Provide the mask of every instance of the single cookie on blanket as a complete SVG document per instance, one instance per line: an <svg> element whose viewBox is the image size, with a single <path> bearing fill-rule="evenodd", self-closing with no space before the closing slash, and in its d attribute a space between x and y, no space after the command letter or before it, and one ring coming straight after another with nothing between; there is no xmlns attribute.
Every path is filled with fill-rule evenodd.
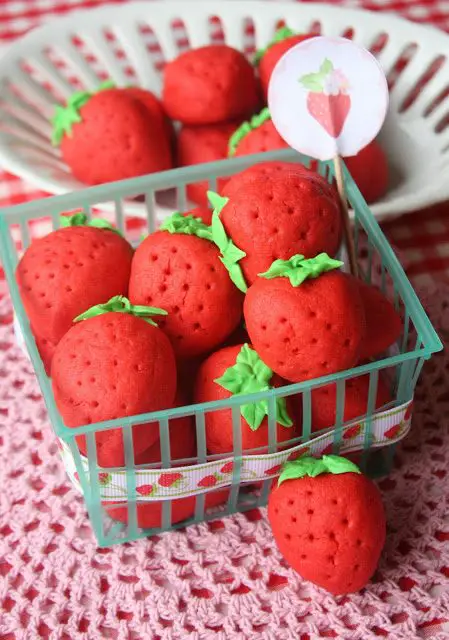
<svg viewBox="0 0 449 640"><path fill-rule="evenodd" d="M277 546L287 562L304 578L336 595L356 592L364 587L375 572L386 537L386 517L380 493L375 484L360 472L356 465L343 457L329 455L321 458L303 457L284 465L277 485L270 494L268 505L268 517Z"/></svg>

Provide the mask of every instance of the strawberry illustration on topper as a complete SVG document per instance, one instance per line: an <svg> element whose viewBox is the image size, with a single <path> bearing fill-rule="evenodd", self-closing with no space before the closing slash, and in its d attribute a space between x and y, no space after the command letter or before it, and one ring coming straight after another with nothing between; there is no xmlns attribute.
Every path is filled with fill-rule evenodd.
<svg viewBox="0 0 449 640"><path fill-rule="evenodd" d="M357 265L350 225L341 158L355 155L375 138L382 127L388 107L388 88L385 76L378 62L371 53L347 39L320 36L308 39L288 50L278 62L272 74L268 90L268 104L274 126L287 144L301 153L322 161L333 160L337 185L341 200L343 220L351 270L356 275Z"/></svg>
<svg viewBox="0 0 449 640"><path fill-rule="evenodd" d="M334 138L339 137L346 122L351 106L351 98L348 92L350 88L348 79L340 69L335 69L331 61L326 57L317 72L304 75L298 80L309 92L307 98L307 108L311 116Z"/></svg>

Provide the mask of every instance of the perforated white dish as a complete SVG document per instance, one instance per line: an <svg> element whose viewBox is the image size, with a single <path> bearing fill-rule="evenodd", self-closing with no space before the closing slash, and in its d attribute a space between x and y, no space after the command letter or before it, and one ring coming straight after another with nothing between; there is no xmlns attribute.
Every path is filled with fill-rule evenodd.
<svg viewBox="0 0 449 640"><path fill-rule="evenodd" d="M449 198L449 78L446 54L449 49L449 36L431 28L411 23L390 15L335 7L323 4L246 1L182 1L139 2L104 7L56 19L30 33L15 43L0 60L0 166L52 194L59 194L84 187L73 178L50 142L50 119L55 102L64 100L77 88L97 88L100 78L111 77L118 86L138 84L159 94L161 87L161 67L164 60L172 59L182 50L222 40L250 55L254 50L267 44L281 20L297 31L347 36L376 54L387 75L391 88L390 110L380 138L392 167L390 189L385 198L371 208L377 217L386 217L413 210ZM138 203L126 203L125 212L140 215L143 206Z"/></svg>

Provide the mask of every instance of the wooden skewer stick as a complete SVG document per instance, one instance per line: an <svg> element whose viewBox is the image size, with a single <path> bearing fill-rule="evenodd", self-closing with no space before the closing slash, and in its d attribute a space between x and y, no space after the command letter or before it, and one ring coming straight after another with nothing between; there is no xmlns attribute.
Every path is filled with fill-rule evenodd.
<svg viewBox="0 0 449 640"><path fill-rule="evenodd" d="M358 276L357 258L354 243L349 216L348 203L345 191L341 159L338 154L334 159L334 163L336 182L341 204L341 213L342 217L345 241L348 253L350 270L352 275L356 277Z"/></svg>

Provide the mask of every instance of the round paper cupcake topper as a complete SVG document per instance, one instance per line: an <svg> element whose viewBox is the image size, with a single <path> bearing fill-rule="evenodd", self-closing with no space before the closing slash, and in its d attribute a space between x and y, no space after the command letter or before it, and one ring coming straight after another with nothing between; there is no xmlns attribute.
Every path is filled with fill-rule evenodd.
<svg viewBox="0 0 449 640"><path fill-rule="evenodd" d="M300 152L321 160L328 160L337 156L351 156L356 154L376 137L384 121L388 106L388 88L385 76L379 64L372 54L345 38L316 37L306 40L289 50L278 62L271 77L268 93L268 103L273 122L279 133L290 146Z"/></svg>

